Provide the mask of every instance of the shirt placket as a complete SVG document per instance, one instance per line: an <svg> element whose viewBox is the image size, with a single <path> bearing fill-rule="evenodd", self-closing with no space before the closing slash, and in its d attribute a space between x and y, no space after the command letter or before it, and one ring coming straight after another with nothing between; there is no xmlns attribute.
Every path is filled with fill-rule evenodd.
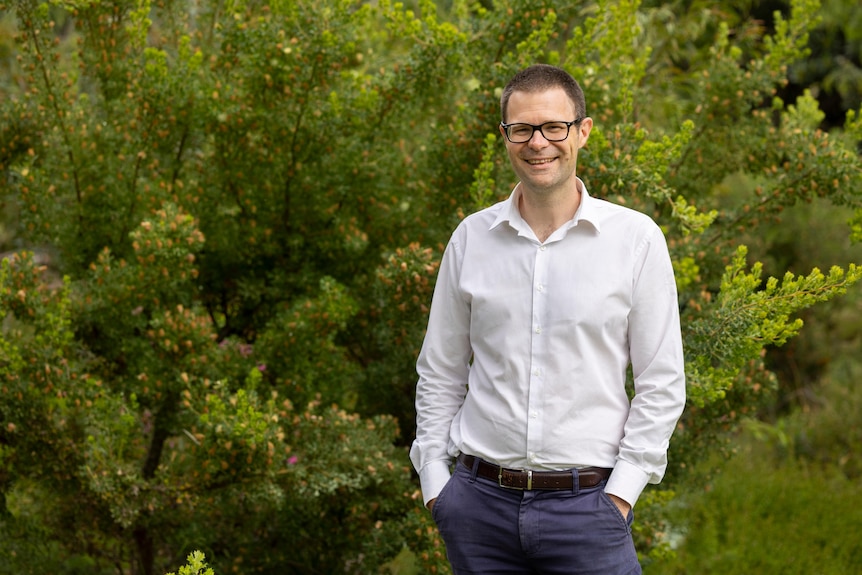
<svg viewBox="0 0 862 575"><path fill-rule="evenodd" d="M530 359L530 384L528 393L526 459L531 466L535 465L542 450L543 426L544 420L542 410L543 399L545 395L545 379L546 367L540 358L547 358L548 332L545 322L548 317L547 281L551 248L545 244L536 248L532 286L532 315Z"/></svg>

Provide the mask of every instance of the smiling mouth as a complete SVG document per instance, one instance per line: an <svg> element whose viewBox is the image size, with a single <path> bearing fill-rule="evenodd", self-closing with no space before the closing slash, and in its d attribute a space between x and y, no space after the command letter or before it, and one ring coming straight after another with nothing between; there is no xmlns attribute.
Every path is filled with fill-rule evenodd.
<svg viewBox="0 0 862 575"><path fill-rule="evenodd" d="M553 162L556 158L546 158L542 159L529 159L525 160L528 164L533 165L541 165Z"/></svg>

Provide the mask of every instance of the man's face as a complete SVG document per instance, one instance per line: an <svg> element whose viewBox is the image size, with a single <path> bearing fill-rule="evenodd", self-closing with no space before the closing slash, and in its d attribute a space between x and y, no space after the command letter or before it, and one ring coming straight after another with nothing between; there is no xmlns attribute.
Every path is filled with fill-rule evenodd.
<svg viewBox="0 0 862 575"><path fill-rule="evenodd" d="M573 125L566 140L551 143L539 131L535 131L528 142L515 144L505 139L509 159L526 192L543 194L568 188L575 189L576 166L578 150L586 144L593 121L586 117L579 126ZM553 121L572 121L577 119L575 105L562 88L554 88L546 91L532 93L517 91L512 93L508 102L506 122L537 125Z"/></svg>

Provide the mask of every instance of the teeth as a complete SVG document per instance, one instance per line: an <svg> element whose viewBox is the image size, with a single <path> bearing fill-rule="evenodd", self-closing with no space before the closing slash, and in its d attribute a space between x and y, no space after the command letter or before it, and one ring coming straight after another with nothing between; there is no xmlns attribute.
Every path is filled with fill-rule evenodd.
<svg viewBox="0 0 862 575"><path fill-rule="evenodd" d="M537 165L547 163L549 163L553 161L553 159L539 159L537 160L527 160L528 163L532 165Z"/></svg>

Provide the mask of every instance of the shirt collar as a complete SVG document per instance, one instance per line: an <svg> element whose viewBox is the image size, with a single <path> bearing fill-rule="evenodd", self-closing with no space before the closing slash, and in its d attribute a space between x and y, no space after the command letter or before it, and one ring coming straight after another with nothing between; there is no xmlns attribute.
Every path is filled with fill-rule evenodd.
<svg viewBox="0 0 862 575"><path fill-rule="evenodd" d="M601 207L599 201L591 197L583 181L577 178L578 187L581 192L581 201L575 215L565 227L570 228L578 225L581 221L591 224L597 232L601 233L600 217ZM493 229L507 221L516 230L520 231L528 227L522 218L518 206L518 202L521 192L519 183L515 187L509 197L502 202L500 211L489 229Z"/></svg>

